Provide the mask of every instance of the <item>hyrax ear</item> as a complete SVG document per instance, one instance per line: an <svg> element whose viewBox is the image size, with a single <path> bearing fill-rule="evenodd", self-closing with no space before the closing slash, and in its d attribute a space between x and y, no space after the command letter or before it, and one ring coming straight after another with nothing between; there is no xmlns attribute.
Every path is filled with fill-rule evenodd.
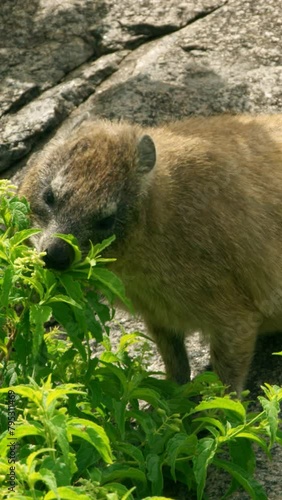
<svg viewBox="0 0 282 500"><path fill-rule="evenodd" d="M137 145L138 165L138 172L144 174L148 173L152 170L155 165L156 161L156 150L155 145L151 137L146 134L141 137Z"/></svg>

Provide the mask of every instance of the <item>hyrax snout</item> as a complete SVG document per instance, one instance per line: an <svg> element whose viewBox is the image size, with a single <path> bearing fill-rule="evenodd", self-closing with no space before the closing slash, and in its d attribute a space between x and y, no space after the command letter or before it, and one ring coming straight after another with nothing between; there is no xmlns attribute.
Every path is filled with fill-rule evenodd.
<svg viewBox="0 0 282 500"><path fill-rule="evenodd" d="M168 377L182 384L190 378L190 369L184 342L185 334L199 330L209 337L213 367L231 390L241 392L253 354L257 334L282 328L282 115L264 116L225 116L194 118L148 129L125 122L87 121L54 139L38 156L26 175L20 191L30 201L34 226L44 229L36 242L38 249L47 251L46 264L57 269L66 269L74 257L67 243L52 237L53 233L73 233L77 238L83 251L87 252L90 242L97 243L115 233L116 239L108 252L118 259L111 267L120 277L137 312L141 314L163 357Z"/></svg>

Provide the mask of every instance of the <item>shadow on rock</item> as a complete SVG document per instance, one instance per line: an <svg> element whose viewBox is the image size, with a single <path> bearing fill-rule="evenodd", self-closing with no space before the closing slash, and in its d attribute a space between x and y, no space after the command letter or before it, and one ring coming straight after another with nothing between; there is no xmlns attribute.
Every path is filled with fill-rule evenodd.
<svg viewBox="0 0 282 500"><path fill-rule="evenodd" d="M276 333L260 336L257 341L255 353L251 366L246 386L251 391L251 395L255 397L262 394L262 389L259 387L265 383L265 382L272 385L282 385L282 356L273 354L282 351L282 333Z"/></svg>
<svg viewBox="0 0 282 500"><path fill-rule="evenodd" d="M202 115L207 116L228 111L232 113L244 112L248 111L248 85L238 84L231 85L210 69L205 70L200 66L197 71L194 64L193 67L186 66L185 77L180 84L174 84L159 80L155 80L146 74L140 74L111 86L90 97L81 107L96 116L112 119L121 118L147 125L154 125L166 121L178 119L193 115Z"/></svg>

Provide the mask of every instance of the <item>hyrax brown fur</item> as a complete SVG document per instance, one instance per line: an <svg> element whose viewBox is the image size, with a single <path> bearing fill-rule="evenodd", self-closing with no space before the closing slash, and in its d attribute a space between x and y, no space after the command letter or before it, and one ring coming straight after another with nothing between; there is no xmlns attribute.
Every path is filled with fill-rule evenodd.
<svg viewBox="0 0 282 500"><path fill-rule="evenodd" d="M97 243L114 233L117 238L110 251L118 260L111 266L123 281L128 295L136 309L142 316L164 360L168 377L182 383L190 379L190 370L184 342L185 333L201 331L210 337L212 365L225 384L239 393L243 387L253 353L257 334L282 328L282 115L266 116L222 116L207 118L197 117L153 128L143 128L133 124L102 121L86 121L51 142L28 171L20 191L30 201L34 225L44 229L37 242L38 249L47 251L46 264L56 268L67 268L72 258L71 250L65 242L51 237L54 232L74 234L86 252L90 242Z"/></svg>

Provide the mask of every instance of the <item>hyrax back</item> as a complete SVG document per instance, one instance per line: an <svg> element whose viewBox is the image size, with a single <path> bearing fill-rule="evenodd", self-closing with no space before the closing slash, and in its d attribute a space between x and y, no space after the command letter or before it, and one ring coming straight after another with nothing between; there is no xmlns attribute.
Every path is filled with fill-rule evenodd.
<svg viewBox="0 0 282 500"><path fill-rule="evenodd" d="M73 256L66 243L51 237L54 232L74 234L86 252L90 241L96 243L115 233L117 238L110 250L117 259L112 268L121 278L137 312L141 313L164 359L168 376L181 383L190 379L189 364L184 344L184 334L199 330L210 337L212 364L223 381L240 394L251 360L257 334L266 330L277 330L282 326L282 116L225 116L194 118L149 129L126 123L113 123L106 121L87 121L50 143L27 173L20 191L30 200L34 225L44 229L36 244L39 249L47 251L46 264L56 268L67 268Z"/></svg>

